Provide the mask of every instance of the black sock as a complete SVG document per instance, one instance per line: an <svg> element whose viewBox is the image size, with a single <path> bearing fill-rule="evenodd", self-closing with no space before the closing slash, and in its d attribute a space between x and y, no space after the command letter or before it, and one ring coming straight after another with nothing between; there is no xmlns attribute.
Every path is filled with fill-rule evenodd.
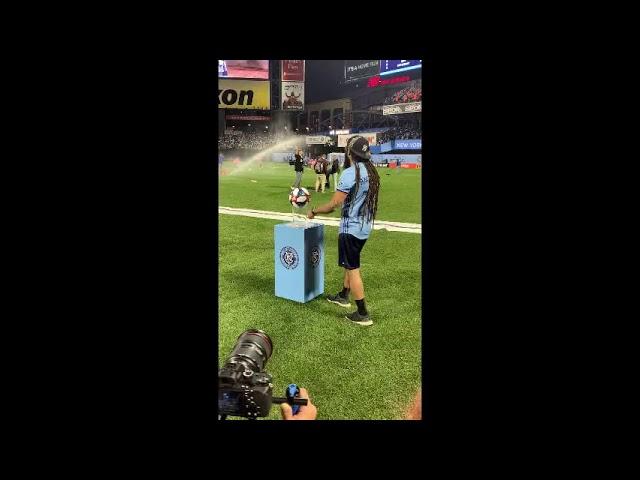
<svg viewBox="0 0 640 480"><path fill-rule="evenodd" d="M348 299L349 294L350 290L349 288L343 287L343 289L341 293L340 291L340 296L345 299Z"/></svg>
<svg viewBox="0 0 640 480"><path fill-rule="evenodd" d="M365 304L365 300L364 298L360 300L355 300L355 301L357 305L359 314L364 316L368 314L366 308Z"/></svg>

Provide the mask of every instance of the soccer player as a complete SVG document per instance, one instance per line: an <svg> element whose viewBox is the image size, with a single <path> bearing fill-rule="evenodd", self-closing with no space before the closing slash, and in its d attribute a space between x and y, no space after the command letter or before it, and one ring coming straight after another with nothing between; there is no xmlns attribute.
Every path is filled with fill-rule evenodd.
<svg viewBox="0 0 640 480"><path fill-rule="evenodd" d="M370 234L377 210L380 179L377 171L370 161L369 143L364 137L356 136L349 140L345 149L345 169L340 177L337 189L329 203L312 209L307 215L310 220L318 213L329 213L342 204L342 211L338 241L339 265L345 269L342 291L335 295L326 296L328 301L346 308L352 307L349 301L349 293L353 296L358 310L344 317L358 325L369 326L373 323L366 308L363 281L360 272L360 254Z"/></svg>

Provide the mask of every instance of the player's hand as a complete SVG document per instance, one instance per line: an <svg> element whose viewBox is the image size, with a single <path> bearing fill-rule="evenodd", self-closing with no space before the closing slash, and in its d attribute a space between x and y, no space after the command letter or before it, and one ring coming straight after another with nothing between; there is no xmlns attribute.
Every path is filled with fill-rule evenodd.
<svg viewBox="0 0 640 480"><path fill-rule="evenodd" d="M291 406L287 403L280 404L282 416L283 420L316 420L317 416L317 410L316 406L312 404L307 391L305 388L300 388L300 398L305 398L309 401L306 406L300 405L297 415L293 415Z"/></svg>
<svg viewBox="0 0 640 480"><path fill-rule="evenodd" d="M307 216L308 219L314 219L315 215L313 212L313 209L312 209L308 211Z"/></svg>

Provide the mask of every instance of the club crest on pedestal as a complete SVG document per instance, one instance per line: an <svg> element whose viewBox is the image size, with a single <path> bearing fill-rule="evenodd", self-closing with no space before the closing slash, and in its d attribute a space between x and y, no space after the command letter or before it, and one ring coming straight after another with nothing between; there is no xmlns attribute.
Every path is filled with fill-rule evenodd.
<svg viewBox="0 0 640 480"><path fill-rule="evenodd" d="M299 260L298 254L295 249L289 246L286 246L281 249L280 254L280 259L283 266L288 269L294 269L298 266Z"/></svg>
<svg viewBox="0 0 640 480"><path fill-rule="evenodd" d="M311 250L310 254L311 262L311 263L313 267L317 267L320 261L321 255L321 251L319 246L314 246Z"/></svg>

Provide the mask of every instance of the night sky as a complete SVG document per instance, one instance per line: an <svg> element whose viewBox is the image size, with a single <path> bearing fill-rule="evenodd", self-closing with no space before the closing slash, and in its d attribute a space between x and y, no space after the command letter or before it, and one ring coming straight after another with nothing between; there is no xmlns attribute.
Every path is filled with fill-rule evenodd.
<svg viewBox="0 0 640 480"><path fill-rule="evenodd" d="M305 67L306 65L306 88L305 103L312 103L335 99L342 97L345 90L343 85L344 79L344 60L306 60Z"/></svg>

